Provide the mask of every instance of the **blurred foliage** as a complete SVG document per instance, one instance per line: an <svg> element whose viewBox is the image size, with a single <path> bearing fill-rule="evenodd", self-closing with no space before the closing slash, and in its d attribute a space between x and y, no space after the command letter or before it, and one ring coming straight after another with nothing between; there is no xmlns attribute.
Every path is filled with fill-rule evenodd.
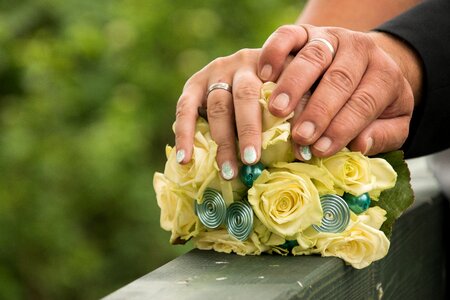
<svg viewBox="0 0 450 300"><path fill-rule="evenodd" d="M131 0L0 0L0 299L91 299L103 296L172 259L190 248L168 245L169 234L159 228L159 213L152 187L152 178L154 170L162 170L164 165L164 145L173 143L172 125L176 102L186 78L216 57L227 55L246 47L259 47L273 30L283 23L292 23L303 6L302 1L286 0L205 1Z"/></svg>

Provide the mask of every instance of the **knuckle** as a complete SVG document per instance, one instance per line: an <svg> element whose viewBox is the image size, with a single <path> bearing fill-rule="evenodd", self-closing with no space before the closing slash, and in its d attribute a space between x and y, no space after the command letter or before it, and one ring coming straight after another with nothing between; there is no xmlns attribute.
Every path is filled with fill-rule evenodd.
<svg viewBox="0 0 450 300"><path fill-rule="evenodd" d="M333 69L326 73L322 80L325 83L331 86L339 92L343 94L350 94L353 90L355 85L355 81L351 75L348 69L342 67Z"/></svg>
<svg viewBox="0 0 450 300"><path fill-rule="evenodd" d="M207 68L209 69L213 68L214 69L221 69L227 66L228 64L228 57L217 57L219 58L215 58L210 64L208 64Z"/></svg>
<svg viewBox="0 0 450 300"><path fill-rule="evenodd" d="M256 52L257 54L257 50L253 49L245 48L238 51L234 54L239 61L243 64L245 64L254 63L257 56L258 55L255 56Z"/></svg>
<svg viewBox="0 0 450 300"><path fill-rule="evenodd" d="M253 138L260 135L260 131L258 127L254 124L253 124L247 123L249 124L244 124L239 127L239 136L241 139L244 138Z"/></svg>
<svg viewBox="0 0 450 300"><path fill-rule="evenodd" d="M296 27L292 25L284 25L282 26L281 26L276 30L274 34L282 37L291 36L295 34Z"/></svg>
<svg viewBox="0 0 450 300"><path fill-rule="evenodd" d="M315 104L310 107L307 108L311 111L312 116L313 116L318 120L330 120L333 116L334 115L327 103L323 101L322 101L314 103Z"/></svg>
<svg viewBox="0 0 450 300"><path fill-rule="evenodd" d="M351 113L358 117L363 118L369 117L372 114L378 112L378 107L376 98L373 94L365 90L357 91L347 103L348 108L350 109Z"/></svg>
<svg viewBox="0 0 450 300"><path fill-rule="evenodd" d="M215 119L222 118L222 117L231 115L232 111L231 107L230 106L224 99L220 98L215 98L212 100L208 101L208 108L207 110L208 114L208 118Z"/></svg>
<svg viewBox="0 0 450 300"><path fill-rule="evenodd" d="M358 32L353 32L350 40L354 49L363 53L367 52L368 50L372 50L376 48L376 46L373 40L365 34Z"/></svg>
<svg viewBox="0 0 450 300"><path fill-rule="evenodd" d="M259 98L259 91L255 89L248 85L244 85L234 91L234 97L235 101L245 101L257 99Z"/></svg>
<svg viewBox="0 0 450 300"><path fill-rule="evenodd" d="M310 43L304 48L299 52L299 58L303 59L320 69L325 69L327 64L327 56L326 52L322 49L320 44L318 43Z"/></svg>
<svg viewBox="0 0 450 300"><path fill-rule="evenodd" d="M226 139L220 143L218 143L218 152L223 153L230 153L234 154L236 151L235 145L233 141L232 143L232 139L231 137Z"/></svg>
<svg viewBox="0 0 450 300"><path fill-rule="evenodd" d="M176 111L176 119L181 119L194 115L195 118L197 115L197 114L193 109L192 105L189 102L188 98L184 93L180 98L177 104Z"/></svg>

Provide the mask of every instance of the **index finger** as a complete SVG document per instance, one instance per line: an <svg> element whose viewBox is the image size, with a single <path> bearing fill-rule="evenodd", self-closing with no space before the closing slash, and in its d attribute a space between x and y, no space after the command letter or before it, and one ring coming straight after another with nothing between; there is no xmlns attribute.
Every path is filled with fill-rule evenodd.
<svg viewBox="0 0 450 300"><path fill-rule="evenodd" d="M205 96L205 89L202 85L196 84L186 85L184 90L178 101L176 111L175 133L176 147L176 158L178 163L184 164L190 161L192 154L193 144L196 122L198 115L198 109L203 103Z"/></svg>
<svg viewBox="0 0 450 300"><path fill-rule="evenodd" d="M266 41L262 47L262 51L258 63L258 73L260 78L264 81L276 81L282 71L284 63L291 53L299 51L306 43L308 39L308 35L304 27L296 25L286 25L278 28Z"/></svg>

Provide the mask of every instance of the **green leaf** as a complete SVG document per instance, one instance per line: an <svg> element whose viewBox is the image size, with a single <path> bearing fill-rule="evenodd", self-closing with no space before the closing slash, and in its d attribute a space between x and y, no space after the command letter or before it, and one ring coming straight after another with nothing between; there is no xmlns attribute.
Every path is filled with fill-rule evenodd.
<svg viewBox="0 0 450 300"><path fill-rule="evenodd" d="M395 187L382 192L378 202L373 203L387 211L386 219L381 228L388 238L390 238L395 220L400 217L405 210L414 202L414 194L410 182L411 178L409 169L404 159L403 151L398 150L392 152L380 154L375 157L384 158L394 169L398 175Z"/></svg>

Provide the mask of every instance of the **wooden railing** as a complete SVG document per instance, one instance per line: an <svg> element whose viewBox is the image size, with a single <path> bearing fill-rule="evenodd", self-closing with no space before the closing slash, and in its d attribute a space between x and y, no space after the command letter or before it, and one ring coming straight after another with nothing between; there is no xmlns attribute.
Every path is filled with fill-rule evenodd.
<svg viewBox="0 0 450 300"><path fill-rule="evenodd" d="M417 199L416 204L399 219L395 226L388 255L383 259L362 270L357 270L345 265L343 261L337 258L324 258L316 256L307 256L285 257L274 255L242 256L195 250L181 256L152 272L109 295L104 299L248 299L382 299L443 299L445 290L445 253L443 236L447 233L444 224L449 212L447 200L437 192L436 184L421 166L422 162L411 162L410 167L414 176L413 183Z"/></svg>

